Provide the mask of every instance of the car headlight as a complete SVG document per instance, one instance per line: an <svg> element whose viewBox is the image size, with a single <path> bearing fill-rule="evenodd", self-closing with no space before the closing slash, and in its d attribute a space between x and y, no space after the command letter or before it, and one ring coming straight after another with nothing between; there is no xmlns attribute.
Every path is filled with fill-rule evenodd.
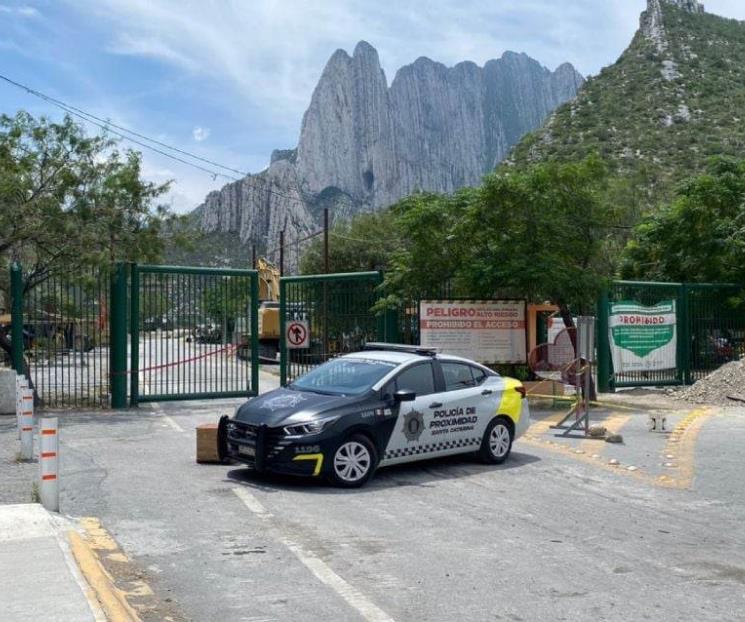
<svg viewBox="0 0 745 622"><path fill-rule="evenodd" d="M285 434L293 436L300 435L307 435L319 433L339 419L339 416L315 420L291 425L283 427Z"/></svg>

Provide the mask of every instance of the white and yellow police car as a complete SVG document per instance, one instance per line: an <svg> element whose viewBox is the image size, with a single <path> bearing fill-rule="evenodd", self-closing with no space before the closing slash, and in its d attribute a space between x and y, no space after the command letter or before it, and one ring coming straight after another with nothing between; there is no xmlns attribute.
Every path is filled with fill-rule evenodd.
<svg viewBox="0 0 745 622"><path fill-rule="evenodd" d="M525 432L529 425L529 410L524 387L519 381L504 377L475 362L420 347L370 343L363 351L346 355L320 365L287 386L251 399L237 409L234 417L221 419L219 433L221 454L259 470L327 478L340 487L357 487L368 481L378 467L454 454L474 453L487 463L499 464L509 457L513 441Z"/></svg>

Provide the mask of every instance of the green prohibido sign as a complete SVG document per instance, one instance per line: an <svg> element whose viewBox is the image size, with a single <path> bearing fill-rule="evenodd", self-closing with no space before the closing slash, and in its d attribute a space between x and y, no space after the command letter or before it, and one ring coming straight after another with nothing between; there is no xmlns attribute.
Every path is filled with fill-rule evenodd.
<svg viewBox="0 0 745 622"><path fill-rule="evenodd" d="M632 372L665 370L676 368L676 304L674 300L660 302L654 306L645 306L633 301L624 301L611 304L609 322L610 340L614 371L617 374Z"/></svg>

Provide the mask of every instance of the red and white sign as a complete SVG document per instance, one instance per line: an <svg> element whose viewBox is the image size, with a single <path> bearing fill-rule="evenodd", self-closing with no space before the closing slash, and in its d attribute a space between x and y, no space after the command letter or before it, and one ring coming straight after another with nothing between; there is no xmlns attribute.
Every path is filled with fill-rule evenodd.
<svg viewBox="0 0 745 622"><path fill-rule="evenodd" d="M420 306L420 346L437 348L441 352L461 356L483 363L523 363L527 362L526 341L526 302L519 300L510 301L421 301Z"/></svg>
<svg viewBox="0 0 745 622"><path fill-rule="evenodd" d="M302 321L293 321L288 324L287 327L285 336L288 349L305 349L310 346L309 331L309 322L304 320Z"/></svg>

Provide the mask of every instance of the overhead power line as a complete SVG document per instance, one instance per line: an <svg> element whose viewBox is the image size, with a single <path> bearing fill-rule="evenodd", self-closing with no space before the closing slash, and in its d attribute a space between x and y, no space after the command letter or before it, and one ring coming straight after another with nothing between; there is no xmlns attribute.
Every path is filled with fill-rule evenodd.
<svg viewBox="0 0 745 622"><path fill-rule="evenodd" d="M220 177L233 181L243 181L258 186L264 184L260 190L289 200L304 203L302 190L295 186L290 186L289 190L295 190L300 196L291 196L266 187L269 182L255 177L248 173L219 163L157 140L87 112L16 81L0 73L1 80L51 104L82 120L132 143L176 161L211 175L214 179ZM218 171L209 168L167 152L158 147L163 148L215 167L241 175L244 179Z"/></svg>

